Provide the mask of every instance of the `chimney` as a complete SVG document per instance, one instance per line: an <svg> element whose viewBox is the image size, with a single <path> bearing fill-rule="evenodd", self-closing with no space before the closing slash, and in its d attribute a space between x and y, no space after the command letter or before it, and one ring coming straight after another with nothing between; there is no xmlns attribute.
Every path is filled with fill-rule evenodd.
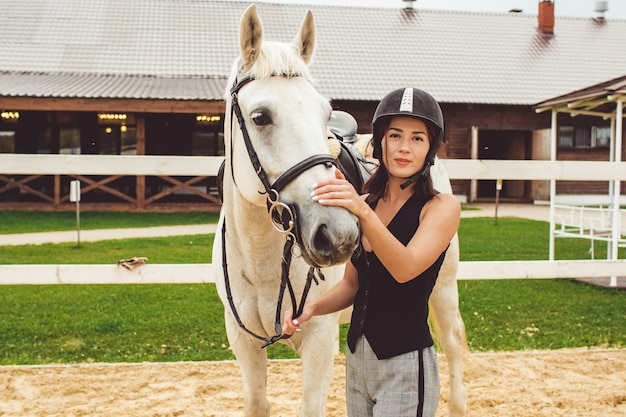
<svg viewBox="0 0 626 417"><path fill-rule="evenodd" d="M538 21L539 27L541 31L547 34L553 34L554 32L555 19L554 8L554 0L540 0L538 6Z"/></svg>
<svg viewBox="0 0 626 417"><path fill-rule="evenodd" d="M594 4L594 12L598 13L597 17L595 17L599 20L603 20L605 18L604 13L609 10L608 9L608 1L595 1Z"/></svg>

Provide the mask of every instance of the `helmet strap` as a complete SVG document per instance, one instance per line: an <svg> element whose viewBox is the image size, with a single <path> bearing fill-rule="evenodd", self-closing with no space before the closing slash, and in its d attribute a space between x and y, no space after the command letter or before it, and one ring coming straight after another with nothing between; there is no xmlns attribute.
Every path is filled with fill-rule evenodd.
<svg viewBox="0 0 626 417"><path fill-rule="evenodd" d="M400 185L400 186L402 190L406 189L407 187L416 181L418 176L419 176L419 173L418 173L408 178L409 179Z"/></svg>
<svg viewBox="0 0 626 417"><path fill-rule="evenodd" d="M400 186L402 190L406 189L408 186L412 184L418 180L420 176L424 177L428 175L431 164L430 162L426 162L424 168L411 176L403 183Z"/></svg>

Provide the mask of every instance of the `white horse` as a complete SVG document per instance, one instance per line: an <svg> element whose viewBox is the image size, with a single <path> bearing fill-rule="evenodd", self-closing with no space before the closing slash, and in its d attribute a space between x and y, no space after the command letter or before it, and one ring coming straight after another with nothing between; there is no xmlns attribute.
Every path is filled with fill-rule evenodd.
<svg viewBox="0 0 626 417"><path fill-rule="evenodd" d="M225 306L225 320L228 339L243 372L244 416L269 416L269 402L266 396L267 356L262 346L280 339L282 311L293 306L288 290L291 284L296 304L300 304L307 280L319 280L319 285L311 284L307 299L317 298L342 278L344 266L356 247L359 237L357 218L343 208L324 207L310 198L315 182L335 176L326 136L326 128L331 112L329 101L318 93L312 86L307 66L314 51L315 29L312 13L308 12L292 44L265 41L254 4L243 15L240 27L240 56L233 66L226 95L225 143L226 155L223 176L223 204L213 249L213 261L218 292ZM324 416L336 349L338 314L317 317L306 324L307 329L281 341L297 351L302 358L303 378L302 416ZM320 279L319 270L310 266L320 267L325 280ZM281 303L281 285L286 289ZM290 284L283 279L288 272Z"/></svg>
<svg viewBox="0 0 626 417"><path fill-rule="evenodd" d="M449 388L448 401L449 417L461 417L465 415L467 407L467 402L465 388L463 382L462 364L467 348L465 326L459 311L458 289L456 280L459 260L459 249L458 234L455 234L447 251L434 288L429 300L432 316L434 320L436 337L442 347L448 361ZM430 168L435 190L444 193L452 193L452 189L448 174L441 160L436 158L434 165Z"/></svg>
<svg viewBox="0 0 626 417"><path fill-rule="evenodd" d="M292 44L263 41L262 27L254 6L250 6L243 15L240 28L240 56L233 66L226 95L225 145L226 155L223 177L223 204L213 249L213 261L218 292L225 306L225 320L228 339L242 371L244 396L244 416L269 416L269 402L266 395L267 357L262 345L279 341L292 347L302 357L303 377L302 416L324 416L334 357L339 313L317 317L304 324L306 330L286 339L281 339L280 330L281 311L302 304L301 294L306 293L311 280L318 280L320 267L325 280L310 286L309 299L318 297L342 278L344 264L349 258L359 238L357 219L345 209L322 206L313 202L309 195L315 182L334 175L326 134L326 125L331 111L328 101L317 93L311 84L307 66L314 51L315 29L312 14L308 11L299 32ZM458 262L458 241L454 238L431 299L439 328L439 339L450 362L450 416L463 416L465 408L465 394L461 377L464 331L458 308L456 269ZM452 191L444 169L444 185L437 184L442 192ZM294 295L281 296L291 285Z"/></svg>

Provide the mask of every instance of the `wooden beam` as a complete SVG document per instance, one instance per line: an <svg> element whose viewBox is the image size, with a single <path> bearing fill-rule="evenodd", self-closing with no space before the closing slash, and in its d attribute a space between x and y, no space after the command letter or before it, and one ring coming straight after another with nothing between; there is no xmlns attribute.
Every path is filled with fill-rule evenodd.
<svg viewBox="0 0 626 417"><path fill-rule="evenodd" d="M61 176L55 173L54 178L54 206L57 207L60 205L61 191L60 178Z"/></svg>
<svg viewBox="0 0 626 417"><path fill-rule="evenodd" d="M0 194L8 191L14 188L17 188L22 191L26 193L32 194L37 196L48 202L53 203L54 199L49 196L26 185L28 183L32 181L42 177L41 175L33 175L16 181L15 179L8 177L4 175L0 175L0 181L8 184L1 188L0 189Z"/></svg>
<svg viewBox="0 0 626 417"><path fill-rule="evenodd" d="M102 190L130 203L135 204L136 199L110 187L105 185L116 180L122 178L122 176L118 175L108 177L98 181L95 181L87 177L79 175L76 175L75 178L89 185L83 189L83 194L93 190L98 189ZM64 202L69 201L69 195L62 197L61 201Z"/></svg>
<svg viewBox="0 0 626 417"><path fill-rule="evenodd" d="M146 151L146 145L145 122L145 116L142 112L135 115L135 119L136 151L136 155L145 155Z"/></svg>
<svg viewBox="0 0 626 417"><path fill-rule="evenodd" d="M138 175L136 178L136 208L139 210L145 210L145 201L146 183L145 179L146 177L142 175Z"/></svg>
<svg viewBox="0 0 626 417"><path fill-rule="evenodd" d="M207 178L207 176L201 176L192 178L184 182L178 180L167 176L157 176L161 179L174 185L174 186L167 189L157 194L152 196L146 200L146 204L149 204L155 201L172 194L180 190L185 189L208 200L213 201L211 198L206 197L210 195L208 193L204 193L192 187L193 184Z"/></svg>
<svg viewBox="0 0 626 417"><path fill-rule="evenodd" d="M137 113L135 114L137 150L136 148L137 155L145 155L146 151L145 117L144 113ZM146 186L145 176L139 174L136 178L136 185L135 189L136 193L136 208L139 210L145 210Z"/></svg>
<svg viewBox="0 0 626 417"><path fill-rule="evenodd" d="M50 154L0 154L0 170L1 174L30 175L34 174L45 175L141 175L196 176L216 176L224 157L218 156L179 156L129 155L72 155Z"/></svg>
<svg viewBox="0 0 626 417"><path fill-rule="evenodd" d="M0 97L0 108L22 111L28 110L49 111L86 111L109 112L166 113L225 113L225 101L179 100L149 100L127 99L94 99L60 98L20 97Z"/></svg>

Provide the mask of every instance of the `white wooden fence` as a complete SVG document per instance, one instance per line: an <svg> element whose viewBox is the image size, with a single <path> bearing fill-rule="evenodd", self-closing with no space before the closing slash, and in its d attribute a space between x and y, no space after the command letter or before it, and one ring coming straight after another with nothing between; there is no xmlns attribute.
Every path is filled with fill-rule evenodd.
<svg viewBox="0 0 626 417"><path fill-rule="evenodd" d="M0 173L18 175L174 175L188 176L201 175L216 176L222 157L152 156L42 155L1 154L0 159ZM208 264L148 264L131 271L113 265L0 265L0 284L34 284L169 283L200 283L213 281L212 266ZM448 160L443 161L451 179L558 180L614 181L626 181L626 162L565 161L469 160ZM461 262L459 266L458 279L523 279L602 277L626 275L626 260L591 260L549 261L534 261Z"/></svg>
<svg viewBox="0 0 626 417"><path fill-rule="evenodd" d="M127 270L114 264L90 265L0 265L0 284L10 285L29 284L150 284L181 283L214 283L213 264L145 264L132 271ZM461 280L496 279L538 279L561 278L584 278L607 277L614 275L626 275L626 260L578 260L564 261L482 261L460 262L457 278Z"/></svg>
<svg viewBox="0 0 626 417"><path fill-rule="evenodd" d="M0 173L19 175L141 175L216 176L223 157L199 156L146 156L124 155L52 155L30 154L0 154ZM584 180L589 181L626 180L626 162L582 161L510 160L470 160L444 159L444 163L451 179L479 179L530 180Z"/></svg>
<svg viewBox="0 0 626 417"><path fill-rule="evenodd" d="M619 247L626 247L626 209L621 209L616 211L609 207L593 207L562 205L554 205L555 213L555 223L559 225L554 232L555 237L568 238L576 238L588 240L590 244L589 252L592 260L595 259L595 241L605 242L607 245L607 254L611 256L610 245L613 244L612 234L615 229L618 234L616 242ZM614 229L613 225L614 220L617 224ZM614 219L615 213L617 213L616 219Z"/></svg>

